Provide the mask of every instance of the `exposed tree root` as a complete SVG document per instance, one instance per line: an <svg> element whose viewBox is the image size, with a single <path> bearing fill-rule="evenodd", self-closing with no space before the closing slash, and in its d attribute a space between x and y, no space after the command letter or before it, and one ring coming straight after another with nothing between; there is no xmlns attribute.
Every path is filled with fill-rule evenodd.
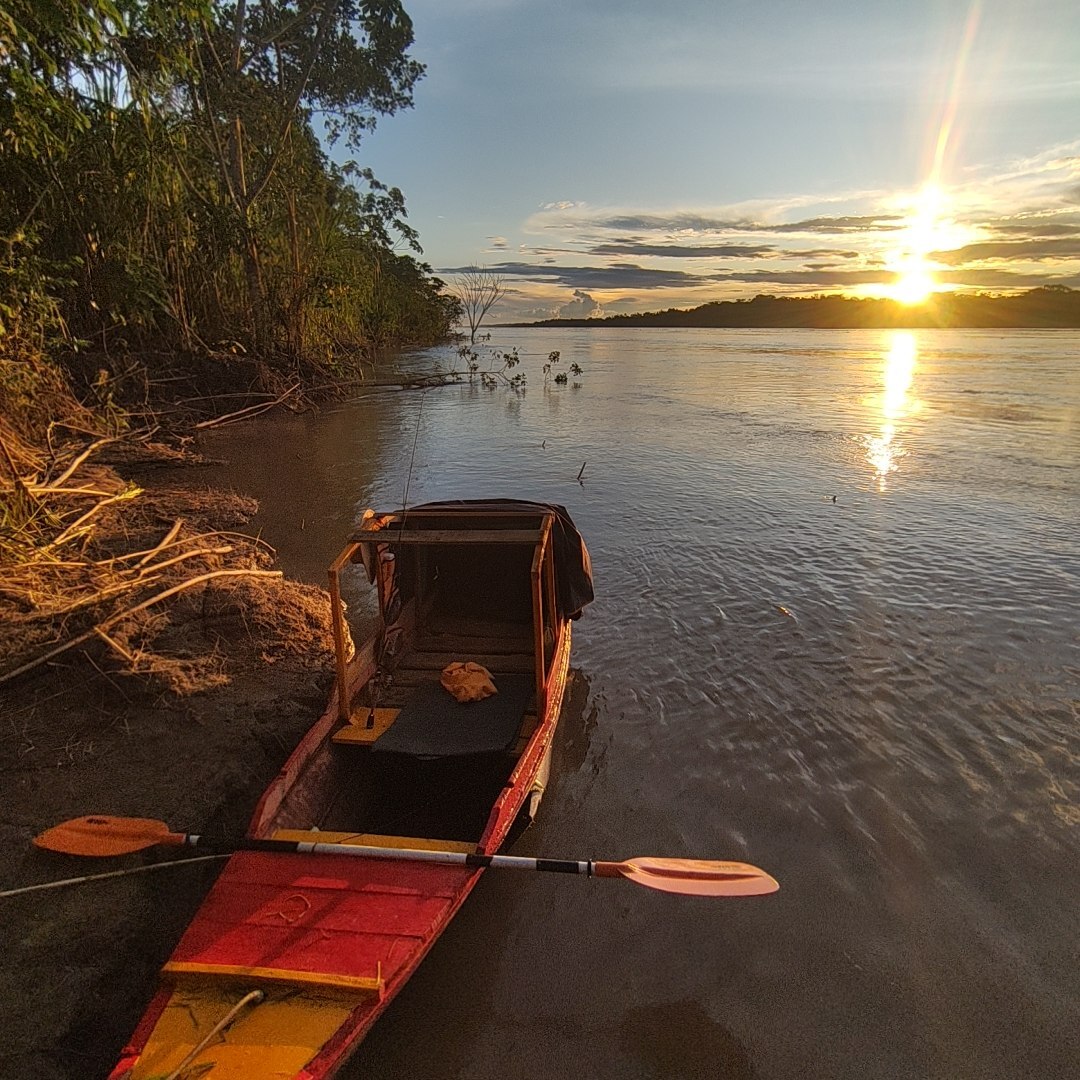
<svg viewBox="0 0 1080 1080"><path fill-rule="evenodd" d="M92 463L95 454L115 444L114 438L102 438L37 453L10 431L2 439L7 476L0 475L0 647L5 663L0 684L8 683L77 648L107 647L103 656L118 674L152 675L177 692L188 693L222 682L220 658L197 654L169 659L152 645L169 621L140 619L143 613L196 587L219 588L223 579L281 577L267 568L273 553L267 544L238 532L199 529L197 518L200 512L246 516L251 509L236 497L221 495L172 495L193 505L192 521L176 515L163 533L159 521L167 498L124 481L110 469Z"/></svg>

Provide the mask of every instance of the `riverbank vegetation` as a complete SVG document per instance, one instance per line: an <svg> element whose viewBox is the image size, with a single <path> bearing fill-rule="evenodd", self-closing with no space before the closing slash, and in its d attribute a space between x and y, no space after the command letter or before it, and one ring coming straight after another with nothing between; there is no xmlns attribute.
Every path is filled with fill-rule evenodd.
<svg viewBox="0 0 1080 1080"><path fill-rule="evenodd" d="M248 392L279 395L292 386L350 377L376 349L443 340L458 314L459 303L419 258L418 238L407 222L403 194L354 161L332 161L324 147L337 146L352 156L379 119L408 107L424 67L409 57L413 25L397 0L322 0L311 5L262 0L233 5L217 0L5 0L0 7L0 386L0 409L18 422L69 420L73 401L105 425L124 408L149 411L160 402Z"/></svg>
<svg viewBox="0 0 1080 1080"><path fill-rule="evenodd" d="M424 263L401 193L355 161L331 160L327 147L338 145L354 156L376 121L407 107L423 68L409 57L412 26L398 0L179 0L0 0L0 716L6 798L0 816L7 889L72 877L71 861L32 849L29 838L56 821L95 811L158 816L224 839L241 835L255 800L326 703L334 673L326 591L282 579L267 543L247 534L252 500L163 480L149 470L192 461L185 435L204 416L237 415L372 377L370 362L379 350L444 340L461 306ZM213 864L172 868L7 900L0 947L10 960L0 975L0 1057L14 1073L52 1078L105 1075L130 1032L167 953L212 881Z"/></svg>

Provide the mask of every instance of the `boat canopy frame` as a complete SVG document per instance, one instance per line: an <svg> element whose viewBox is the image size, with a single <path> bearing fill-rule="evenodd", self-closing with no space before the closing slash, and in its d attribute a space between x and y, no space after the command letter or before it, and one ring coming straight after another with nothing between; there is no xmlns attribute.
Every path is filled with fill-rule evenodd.
<svg viewBox="0 0 1080 1080"><path fill-rule="evenodd" d="M536 703L538 716L546 714L548 687L568 616L559 606L553 529L562 508L507 501L503 504L481 503L433 504L381 515L367 510L359 527L328 570L337 681L338 714L343 723L350 720L352 706L349 675L348 634L341 594L341 572L350 564L364 564L369 581L378 585L379 611L377 659L385 655L389 635L402 611L396 583L398 553L445 549L450 546L503 545L532 550L529 566ZM587 554L581 546L588 573Z"/></svg>

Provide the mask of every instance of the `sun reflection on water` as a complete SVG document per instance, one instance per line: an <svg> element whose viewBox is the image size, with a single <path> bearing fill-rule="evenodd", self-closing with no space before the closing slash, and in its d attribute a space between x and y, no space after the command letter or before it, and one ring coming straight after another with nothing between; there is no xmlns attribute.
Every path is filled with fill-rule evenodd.
<svg viewBox="0 0 1080 1080"><path fill-rule="evenodd" d="M887 477L898 468L898 460L907 454L897 440L897 423L909 413L910 407L908 396L916 366L917 350L915 334L904 331L893 331L890 350L885 359L883 375L883 391L880 398L881 424L880 434L867 437L867 459L874 469L879 491L884 492L887 488Z"/></svg>

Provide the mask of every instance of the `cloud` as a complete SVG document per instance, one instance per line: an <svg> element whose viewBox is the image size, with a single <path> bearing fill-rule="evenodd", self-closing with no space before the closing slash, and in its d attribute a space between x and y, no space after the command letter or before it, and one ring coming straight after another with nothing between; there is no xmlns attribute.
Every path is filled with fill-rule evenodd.
<svg viewBox="0 0 1080 1080"><path fill-rule="evenodd" d="M754 245L722 244L708 245L652 244L634 241L624 240L610 243L599 244L588 249L588 253L594 255L625 255L679 258L761 258L773 256L777 253L773 245Z"/></svg>
<svg viewBox="0 0 1080 1080"><path fill-rule="evenodd" d="M842 271L809 269L795 271L765 270L741 273L733 272L715 276L714 281L801 286L810 291L831 288L853 289L860 286L891 284L895 279L895 274L887 270ZM980 287L994 287L1010 289L1030 288L1051 283L1073 287L1080 282L1080 274L1049 276L1045 273L1028 273L999 269L966 269L939 271L935 276L943 284L953 284Z"/></svg>
<svg viewBox="0 0 1080 1080"><path fill-rule="evenodd" d="M895 280L895 274L889 271L872 269L852 271L815 269L799 270L764 270L744 272L727 272L715 275L713 280L720 281L762 284L766 283L804 286L811 289L886 284Z"/></svg>
<svg viewBox="0 0 1080 1080"><path fill-rule="evenodd" d="M963 265L967 263L994 260L1006 261L1011 260L1034 261L1038 262L1056 259L1080 258L1080 232L1068 238L991 241L971 244L952 250L931 253L930 258L937 262L952 266Z"/></svg>
<svg viewBox="0 0 1080 1080"><path fill-rule="evenodd" d="M1080 273L1073 268L1071 273L1060 275L1048 275L1045 271L1036 273L1011 271L1006 269L971 269L940 271L936 276L943 283L953 283L963 286L981 288L1023 289L1044 286L1049 284L1062 285L1072 288L1080 287Z"/></svg>
<svg viewBox="0 0 1080 1080"><path fill-rule="evenodd" d="M896 214L880 214L876 215L829 217L820 217L807 220L762 227L758 231L769 231L781 233L812 233L839 234L873 232L889 232L898 230L904 227L903 216Z"/></svg>
<svg viewBox="0 0 1080 1080"><path fill-rule="evenodd" d="M837 250L822 248L814 249L785 250L778 253L781 257L793 259L798 258L820 258L849 260L854 259L867 259L866 254L853 250ZM874 261L870 259L866 261Z"/></svg>
<svg viewBox="0 0 1080 1080"><path fill-rule="evenodd" d="M1014 222L994 223L989 227L992 231L1002 235L1022 236L1034 239L1044 238L1080 236L1080 221L1076 224L1047 222L1035 220Z"/></svg>
<svg viewBox="0 0 1080 1080"><path fill-rule="evenodd" d="M761 259L765 258L788 259L802 259L816 257L848 259L860 257L860 253L853 250L837 250L822 248L792 250L780 249L772 245L722 244L696 245L647 243L631 240L621 240L609 243L598 244L588 248L587 253L591 255L628 255L663 258Z"/></svg>
<svg viewBox="0 0 1080 1080"><path fill-rule="evenodd" d="M655 289L706 284L713 279L710 275L695 274L672 270L646 268L633 264L620 264L599 267L585 266L541 265L519 262L504 262L487 267L491 272L507 278L556 283L575 290L638 289ZM464 267L449 267L438 270L440 274L464 273Z"/></svg>
<svg viewBox="0 0 1080 1080"><path fill-rule="evenodd" d="M601 229L635 232L694 235L724 233L758 233L791 234L803 233L840 234L881 231L894 231L903 227L902 215L894 213L862 215L822 216L790 222L770 222L748 218L734 218L687 212L674 212L668 214L656 213L620 214L584 216L580 222ZM546 228L566 227L569 218L545 223Z"/></svg>
<svg viewBox="0 0 1080 1080"><path fill-rule="evenodd" d="M555 316L559 318L579 318L600 317L603 313L603 306L588 293L581 290L575 290L573 294L574 299L560 307Z"/></svg>
<svg viewBox="0 0 1080 1080"><path fill-rule="evenodd" d="M487 238L490 244L493 249L506 249L508 246L508 242L506 238L502 236L489 236Z"/></svg>

